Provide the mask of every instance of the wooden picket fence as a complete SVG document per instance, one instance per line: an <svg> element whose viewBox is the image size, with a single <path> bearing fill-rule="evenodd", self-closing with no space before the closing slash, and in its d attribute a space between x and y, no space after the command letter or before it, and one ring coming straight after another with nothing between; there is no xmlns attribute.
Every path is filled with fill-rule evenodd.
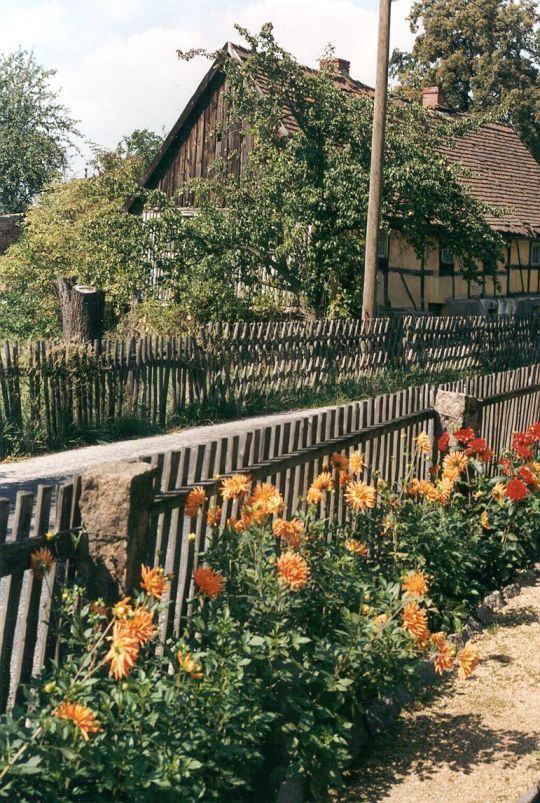
<svg viewBox="0 0 540 803"><path fill-rule="evenodd" d="M75 427L94 429L129 416L164 427L192 406L210 414L224 408L241 409L244 404L282 394L293 395L303 391L360 379L364 375L391 370L408 371L417 368L435 371L450 369L503 370L540 361L540 316L454 317L409 316L371 320L301 321L261 323L210 324L192 335L179 337L149 337L99 341L84 346L46 341L23 344L6 342L0 350L0 455L8 453L14 434L28 426L43 433L49 443L59 444L71 436Z"/></svg>
<svg viewBox="0 0 540 803"><path fill-rule="evenodd" d="M334 452L345 454L360 447L368 465L365 479L374 481L378 476L395 483L407 476L415 438L422 430L434 437L440 427L434 405L438 387L468 393L482 400L482 434L497 454L510 445L512 433L540 419L540 364L511 371L475 377L445 386L427 385L336 407L324 411L271 424L197 446L140 458L157 467L154 496L146 546L146 562L163 566L172 576L168 613L162 621L162 634L180 634L192 589L192 571L209 538L206 517L207 507L216 504L219 485L223 476L240 471L249 473L255 481L271 481L279 487L287 505L286 516L295 512L297 502ZM49 621L58 609L56 596L64 579L72 574L76 540L82 530L79 503L81 481L78 476L56 489L40 485L35 499L31 492L19 492L13 516L7 500L0 498L0 711L14 702L18 685L36 673L48 657L58 656L58 645ZM58 558L55 569L45 582L34 579L29 569L30 554L42 545L50 545L44 534L50 528L59 533L53 543ZM184 501L193 485L203 485L209 498L208 504L194 520L183 516ZM321 514L344 522L348 513L340 488L329 499ZM222 522L238 514L236 501L222 504ZM418 461L412 468L418 477L426 470L426 461ZM195 540L186 537L195 532Z"/></svg>

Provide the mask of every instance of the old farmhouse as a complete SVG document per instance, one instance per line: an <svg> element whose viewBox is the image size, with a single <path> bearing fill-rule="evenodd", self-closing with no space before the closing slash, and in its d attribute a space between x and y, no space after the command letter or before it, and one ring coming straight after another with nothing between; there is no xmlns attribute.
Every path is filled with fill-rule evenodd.
<svg viewBox="0 0 540 803"><path fill-rule="evenodd" d="M497 266L498 289L490 276L481 285L463 280L458 262L440 237L422 261L397 230L380 239L378 290L378 304L381 311L412 309L437 313L451 312L488 313L540 310L540 167L513 129L503 123L490 123L458 139L447 156L462 163L471 173L466 180L470 193L489 205L504 208L503 216L488 219L489 225L502 234L507 245L504 258ZM230 174L239 176L253 145L247 125L230 122L225 98L227 87L222 63L219 58L211 67L169 134L145 176L144 186L150 189L159 188L170 196L176 195L179 206L189 215L194 200L182 188L189 179L208 176L216 159L222 160ZM372 94L374 90L350 77L349 62L336 58L337 80L344 89L351 92ZM423 107L447 113L444 99L438 88L432 87L423 91ZM230 57L241 60L247 59L248 51L229 42L224 48ZM283 119L284 134L290 133L291 122ZM131 211L141 211L134 200Z"/></svg>

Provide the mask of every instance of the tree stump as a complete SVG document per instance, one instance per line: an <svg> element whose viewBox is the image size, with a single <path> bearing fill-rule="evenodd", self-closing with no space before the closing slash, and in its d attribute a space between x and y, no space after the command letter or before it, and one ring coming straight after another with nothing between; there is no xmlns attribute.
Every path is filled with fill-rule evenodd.
<svg viewBox="0 0 540 803"><path fill-rule="evenodd" d="M104 327L104 312L105 292L95 287L76 284L74 278L60 278L55 281L54 285L58 294L62 317L63 336L66 341L75 341L82 342L96 340L102 338Z"/></svg>

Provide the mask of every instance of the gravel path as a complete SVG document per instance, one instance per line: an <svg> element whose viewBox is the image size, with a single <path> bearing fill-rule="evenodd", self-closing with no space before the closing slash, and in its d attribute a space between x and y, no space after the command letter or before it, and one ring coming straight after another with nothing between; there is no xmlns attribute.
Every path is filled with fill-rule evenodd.
<svg viewBox="0 0 540 803"><path fill-rule="evenodd" d="M14 462L0 462L0 496L14 500L18 490L34 490L39 483L56 485L94 465L102 462L136 458L140 456L163 452L222 438L283 421L289 421L309 415L328 410L327 406L264 416L258 416L215 425L194 427L162 435L120 441L108 444L77 448L56 453L43 455Z"/></svg>
<svg viewBox="0 0 540 803"><path fill-rule="evenodd" d="M482 660L474 676L464 682L452 678L427 692L414 709L404 713L393 727L380 736L361 766L352 776L349 792L338 799L344 803L359 801L398 803L514 803L540 780L540 579L535 586L527 587L499 613L496 623L474 639Z"/></svg>

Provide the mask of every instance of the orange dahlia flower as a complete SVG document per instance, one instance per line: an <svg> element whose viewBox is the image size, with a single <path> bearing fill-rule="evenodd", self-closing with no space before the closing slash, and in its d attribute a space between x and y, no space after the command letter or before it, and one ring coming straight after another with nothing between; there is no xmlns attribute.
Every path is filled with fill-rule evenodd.
<svg viewBox="0 0 540 803"><path fill-rule="evenodd" d="M86 741L90 740L88 734L103 732L103 728L97 718L95 713L86 706L79 703L74 703L64 700L59 705L52 714L57 718L72 721L80 732L82 737Z"/></svg>
<svg viewBox="0 0 540 803"><path fill-rule="evenodd" d="M190 491L186 499L184 510L184 515L187 517L193 517L197 515L200 508L205 502L207 498L206 492L202 486L197 486Z"/></svg>
<svg viewBox="0 0 540 803"><path fill-rule="evenodd" d="M222 480L221 491L222 499L229 499L242 498L250 492L252 481L249 475L243 474L237 474Z"/></svg>
<svg viewBox="0 0 540 803"><path fill-rule="evenodd" d="M503 482L497 482L493 487L491 493L493 498L498 501L503 500L506 496L506 488Z"/></svg>
<svg viewBox="0 0 540 803"><path fill-rule="evenodd" d="M432 635L431 640L438 647L433 661L436 674L442 675L445 671L449 671L452 667L454 663L454 658L451 646L445 637L444 633L440 632Z"/></svg>
<svg viewBox="0 0 540 803"><path fill-rule="evenodd" d="M443 467L443 475L452 476L457 472L459 474L467 468L468 458L463 452L456 451L449 454L444 457L442 465Z"/></svg>
<svg viewBox="0 0 540 803"><path fill-rule="evenodd" d="M138 657L139 647L139 643L126 626L126 622L116 622L113 628L112 636L107 638L111 643L109 651L105 657L105 661L110 662L110 668L109 673L114 676L117 680L126 676L134 665Z"/></svg>
<svg viewBox="0 0 540 803"><path fill-rule="evenodd" d="M297 547L300 543L302 535L304 531L304 524L300 519L296 518L289 521L282 518L276 518L273 523L272 528L273 534L277 537L285 538L290 546Z"/></svg>
<svg viewBox="0 0 540 803"><path fill-rule="evenodd" d="M335 453L331 455L330 460L331 465L335 468L344 471L348 469L349 461L347 457L339 453Z"/></svg>
<svg viewBox="0 0 540 803"><path fill-rule="evenodd" d="M347 504L355 511L362 511L375 507L376 496L376 492L374 487L359 481L351 481L347 486L345 497Z"/></svg>
<svg viewBox="0 0 540 803"><path fill-rule="evenodd" d="M142 565L141 568L141 579L140 586L148 594L158 599L161 599L164 593L168 588L169 584L167 579L164 575L163 568L159 567L150 568L150 567Z"/></svg>
<svg viewBox="0 0 540 803"><path fill-rule="evenodd" d="M209 508L207 515L207 525L211 527L216 526L220 523L222 508L217 506Z"/></svg>
<svg viewBox="0 0 540 803"><path fill-rule="evenodd" d="M263 484L258 484L252 494L247 503L252 510L255 518L259 523L268 515L274 515L279 513L286 507L282 496L276 486L270 483Z"/></svg>
<svg viewBox="0 0 540 803"><path fill-rule="evenodd" d="M321 489L317 488L312 484L308 490L307 495L307 500L310 505L315 505L319 503L322 499L323 495Z"/></svg>
<svg viewBox="0 0 540 803"><path fill-rule="evenodd" d="M416 572L408 575L404 578L402 588L407 595L424 596L428 590L428 584L426 575L422 572Z"/></svg>
<svg viewBox="0 0 540 803"><path fill-rule="evenodd" d="M132 615L125 619L123 623L126 633L132 637L137 641L138 645L142 646L152 638L156 631L153 621L153 613L142 606L139 606L134 610Z"/></svg>
<svg viewBox="0 0 540 803"><path fill-rule="evenodd" d="M210 598L215 598L223 592L224 584L224 577L207 566L199 566L194 572L193 576L195 583L201 592Z"/></svg>
<svg viewBox="0 0 540 803"><path fill-rule="evenodd" d="M48 574L55 562L52 554L48 548L43 547L33 552L30 556L31 572L35 579L43 579L46 574Z"/></svg>
<svg viewBox="0 0 540 803"><path fill-rule="evenodd" d="M480 521L482 528L487 530L491 529L491 525L489 516L488 512L485 510L481 513L480 517Z"/></svg>
<svg viewBox="0 0 540 803"><path fill-rule="evenodd" d="M429 638L429 631L427 623L427 615L425 610L421 609L416 602L412 602L405 605L402 612L403 623L405 628L413 637L418 644L424 644Z"/></svg>
<svg viewBox="0 0 540 803"><path fill-rule="evenodd" d="M348 482L352 480L353 476L348 470L343 470L339 472L338 481L341 488L345 488Z"/></svg>
<svg viewBox="0 0 540 803"><path fill-rule="evenodd" d="M458 657L459 668L458 669L458 675L460 679L467 679L475 670L479 662L479 655L477 650L472 644L468 643L462 650Z"/></svg>
<svg viewBox="0 0 540 803"><path fill-rule="evenodd" d="M309 579L310 571L306 560L296 553L288 551L282 554L277 561L277 567L280 579L294 591L299 590L305 586Z"/></svg>

